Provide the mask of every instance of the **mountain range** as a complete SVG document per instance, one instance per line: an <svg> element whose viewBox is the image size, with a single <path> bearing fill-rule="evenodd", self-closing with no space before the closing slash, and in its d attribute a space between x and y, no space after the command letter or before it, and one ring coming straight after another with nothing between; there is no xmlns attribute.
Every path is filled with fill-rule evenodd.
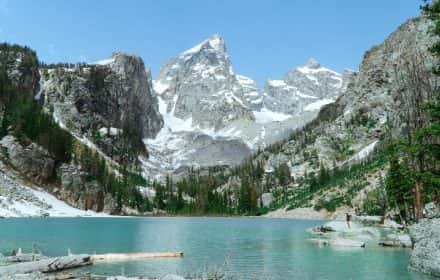
<svg viewBox="0 0 440 280"><path fill-rule="evenodd" d="M111 213L138 213L141 204L139 195L143 195L150 210L170 200L156 198L161 184L166 183L170 197L180 192L186 203L196 203L198 197L194 190L181 189L168 182L187 182L194 171L210 175L213 168L222 171L208 191L228 196L228 203L238 203L238 197L246 179L241 171L248 161L263 171L249 181L253 187L249 195L258 199L260 205L273 210L285 207L285 211L300 207L317 208L329 201L339 200L336 206L353 205L362 209L367 193L377 188L383 170L372 169L370 176L361 180L364 187L352 191L352 186L331 186L324 192L309 192L307 197L298 201L298 196L309 184L310 174L317 174L322 170L338 168L343 169L368 159L375 150L380 148L386 133L399 133L404 129L399 110L401 103L396 93L400 86L396 77L396 67L402 67L405 58L421 54L429 58L428 47L433 41L428 32L430 21L422 17L404 23L380 45L374 47L365 54L359 72L348 70L341 74L324 67L314 59L286 73L281 80L268 80L261 90L252 79L235 73L223 37L215 35L169 59L154 81L140 56L118 52L103 60L89 63L49 65L38 63L36 53L26 47L2 45L0 62L14 95L29 95L56 124L73 137L73 146L67 151L68 155L59 159L51 142L29 132L24 137L7 124L3 124L3 139L0 144L3 150L4 175L8 182L24 179L31 188L42 188L72 206L87 210ZM19 209L5 202L3 207L9 215L24 215ZM116 187L102 176L102 172L116 176ZM3 123L10 112L3 106ZM282 174L288 174L289 180L280 182ZM279 196L279 188L290 197ZM387 129L393 121L393 130Z"/></svg>

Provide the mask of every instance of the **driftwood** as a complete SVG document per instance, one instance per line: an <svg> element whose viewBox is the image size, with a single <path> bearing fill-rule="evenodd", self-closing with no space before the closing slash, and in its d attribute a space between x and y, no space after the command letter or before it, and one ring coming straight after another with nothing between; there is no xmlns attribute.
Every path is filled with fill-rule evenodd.
<svg viewBox="0 0 440 280"><path fill-rule="evenodd" d="M116 254L114 253L110 254L106 254L92 255L91 258L93 262L98 261L116 261L139 260L143 259L166 258L174 258L183 257L183 253L181 252L165 252L161 253L122 253Z"/></svg>
<svg viewBox="0 0 440 280"><path fill-rule="evenodd" d="M34 254L30 253L28 254L18 254L14 256L12 256L4 257L3 260L8 263L23 262L29 262L36 261L48 258L40 254Z"/></svg>
<svg viewBox="0 0 440 280"><path fill-rule="evenodd" d="M26 274L39 272L40 273L45 273L56 272L64 270L93 264L94 262L105 261L111 262L114 261L123 261L136 260L160 258L174 258L183 256L182 252L143 253L132 253L110 254L89 255L85 254L81 255L71 255L52 258L48 258L41 255L31 254L22 254L20 249L18 254L14 256L8 257L8 262L15 262L12 264L4 266L0 266L0 276L6 275ZM56 279L69 279L70 275L62 275L68 278L53 278Z"/></svg>
<svg viewBox="0 0 440 280"><path fill-rule="evenodd" d="M0 275L6 275L23 274L37 272L55 272L63 270L92 264L91 255L71 255L61 257L51 258L35 261L19 263L0 267Z"/></svg>

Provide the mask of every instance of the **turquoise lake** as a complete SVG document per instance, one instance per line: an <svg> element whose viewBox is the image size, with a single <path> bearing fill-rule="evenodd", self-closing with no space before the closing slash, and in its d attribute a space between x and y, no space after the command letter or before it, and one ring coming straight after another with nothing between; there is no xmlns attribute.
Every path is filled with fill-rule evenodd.
<svg viewBox="0 0 440 280"><path fill-rule="evenodd" d="M0 220L0 252L7 252L19 247L26 251L30 251L34 241L43 254L51 256L66 255L69 248L73 253L109 253L181 251L185 254L183 258L111 263L102 263L81 269L95 274L158 277L170 273L186 276L194 276L207 271L222 271L232 279L369 279L373 280L384 279L430 279L406 270L411 250L383 248L373 245L363 249L320 248L305 241L309 236L305 229L324 223L321 221L308 221L244 218L45 218L19 218Z"/></svg>

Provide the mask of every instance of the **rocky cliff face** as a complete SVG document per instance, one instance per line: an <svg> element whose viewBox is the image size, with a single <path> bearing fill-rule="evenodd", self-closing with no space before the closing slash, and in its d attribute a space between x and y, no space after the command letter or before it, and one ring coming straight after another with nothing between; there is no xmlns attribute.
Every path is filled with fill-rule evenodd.
<svg viewBox="0 0 440 280"><path fill-rule="evenodd" d="M44 105L47 111L52 113L55 119L64 127L86 142L93 142L106 155L119 162L134 162L139 155L147 155L142 139L155 137L164 123L158 110L157 99L152 93L150 72L145 71L144 63L140 57L119 53L114 53L111 58L88 65L79 65L74 68L67 68L59 67L52 69L43 69L42 78Z"/></svg>

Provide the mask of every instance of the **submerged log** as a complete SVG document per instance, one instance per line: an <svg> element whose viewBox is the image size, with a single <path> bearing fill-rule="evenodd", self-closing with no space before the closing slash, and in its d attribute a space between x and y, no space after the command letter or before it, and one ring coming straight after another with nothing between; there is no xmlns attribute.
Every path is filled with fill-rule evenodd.
<svg viewBox="0 0 440 280"><path fill-rule="evenodd" d="M349 239L338 238L334 239L309 239L307 240L308 242L316 244L320 246L325 246L344 247L354 247L365 248L365 243L361 241L351 240Z"/></svg>
<svg viewBox="0 0 440 280"><path fill-rule="evenodd" d="M93 262L98 261L117 261L138 260L146 259L163 258L174 258L183 257L183 253L181 252L163 252L161 253L115 253L103 254L93 255L92 254L91 259Z"/></svg>
<svg viewBox="0 0 440 280"><path fill-rule="evenodd" d="M0 267L0 275L6 275L23 274L37 272L55 272L67 269L90 265L92 264L91 255L70 255L72 256L67 256L52 258L45 259L37 261L18 263Z"/></svg>

